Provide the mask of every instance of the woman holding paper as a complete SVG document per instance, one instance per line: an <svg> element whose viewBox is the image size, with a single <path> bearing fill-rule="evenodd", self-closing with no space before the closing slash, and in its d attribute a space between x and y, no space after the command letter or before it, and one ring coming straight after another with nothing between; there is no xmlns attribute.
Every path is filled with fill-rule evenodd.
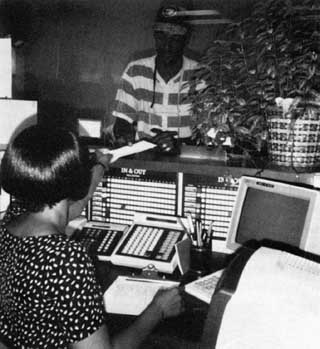
<svg viewBox="0 0 320 349"><path fill-rule="evenodd" d="M84 249L80 244L69 239L65 234L65 228L69 221L81 213L108 167L112 155L98 155L98 162L92 169L89 167L87 154L82 150L75 136L70 132L62 130L49 130L37 125L24 130L9 144L1 164L1 182L3 189L17 199L20 204L7 214L0 229L0 340L11 348L72 348L77 349L88 348L92 349L105 348L137 348L161 319L179 314L181 310L181 299L177 289L163 290L157 293L152 302L132 326L111 341L105 322L101 291L96 279L92 262Z"/></svg>

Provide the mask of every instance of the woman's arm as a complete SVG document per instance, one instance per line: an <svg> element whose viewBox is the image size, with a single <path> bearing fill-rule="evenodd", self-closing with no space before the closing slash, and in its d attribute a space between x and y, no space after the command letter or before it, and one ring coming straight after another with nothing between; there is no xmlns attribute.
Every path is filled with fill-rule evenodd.
<svg viewBox="0 0 320 349"><path fill-rule="evenodd" d="M96 331L88 337L78 342L74 343L70 345L70 349L113 349L113 347L110 341L110 339L106 325L103 325Z"/></svg>
<svg viewBox="0 0 320 349"><path fill-rule="evenodd" d="M129 328L125 330L116 337L113 342L116 349L133 349L138 348L161 320L170 317L179 315L183 311L182 300L178 288L164 289L158 291L150 305L146 309Z"/></svg>
<svg viewBox="0 0 320 349"><path fill-rule="evenodd" d="M179 315L182 310L182 303L178 288L172 288L158 291L150 305L146 309L129 328L125 330L118 335L111 341L106 326L104 325L90 336L79 342L71 345L71 349L107 349L111 348L118 349L137 349L160 321L165 318Z"/></svg>
<svg viewBox="0 0 320 349"><path fill-rule="evenodd" d="M108 170L110 161L113 155L109 154L103 154L96 150L97 164L93 166L90 186L87 195L83 199L76 201L72 202L69 207L69 221L70 221L78 217L86 206L88 202L92 197L98 185L101 181L103 177L105 171Z"/></svg>

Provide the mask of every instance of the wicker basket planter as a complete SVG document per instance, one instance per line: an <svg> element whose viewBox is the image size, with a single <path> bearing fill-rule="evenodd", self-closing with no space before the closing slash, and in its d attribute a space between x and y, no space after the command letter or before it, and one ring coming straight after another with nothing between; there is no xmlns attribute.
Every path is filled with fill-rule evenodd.
<svg viewBox="0 0 320 349"><path fill-rule="evenodd" d="M268 151L271 162L276 165L290 167L302 170L309 171L315 170L320 167L320 110L305 110L301 109L294 112L300 114L298 117L292 118L288 115L284 115L280 109L274 109L269 112L268 118L269 140Z"/></svg>

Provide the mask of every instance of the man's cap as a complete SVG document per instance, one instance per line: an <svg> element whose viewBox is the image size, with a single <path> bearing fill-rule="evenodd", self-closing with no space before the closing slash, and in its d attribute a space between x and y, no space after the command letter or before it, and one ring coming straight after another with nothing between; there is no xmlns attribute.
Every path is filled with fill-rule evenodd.
<svg viewBox="0 0 320 349"><path fill-rule="evenodd" d="M190 10L190 6L184 6L180 5L175 2L171 2L171 3L167 1L164 5L160 7L157 13L154 25L153 27L154 31L163 31L171 33L177 35L185 35L188 31L190 29L190 25L186 21L186 16L180 16L181 11Z"/></svg>
<svg viewBox="0 0 320 349"><path fill-rule="evenodd" d="M173 34L178 34L182 35L195 25L217 25L233 23L231 19L223 18L218 10L214 9L204 9L202 8L194 9L193 0L163 0L157 13L154 29L156 30L171 31L177 31ZM181 28L178 30L175 28Z"/></svg>

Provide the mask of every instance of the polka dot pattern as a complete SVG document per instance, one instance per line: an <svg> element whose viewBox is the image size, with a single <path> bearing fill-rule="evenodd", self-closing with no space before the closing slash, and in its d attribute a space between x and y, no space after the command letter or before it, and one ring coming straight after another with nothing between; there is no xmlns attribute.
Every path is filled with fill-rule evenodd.
<svg viewBox="0 0 320 349"><path fill-rule="evenodd" d="M75 342L87 337L99 328L104 323L102 293L95 279L94 270L91 260L82 246L63 235L48 235L19 238L12 235L8 232L3 224L0 228L0 336L10 342L16 348L46 348L50 349L67 348L68 344Z"/></svg>

